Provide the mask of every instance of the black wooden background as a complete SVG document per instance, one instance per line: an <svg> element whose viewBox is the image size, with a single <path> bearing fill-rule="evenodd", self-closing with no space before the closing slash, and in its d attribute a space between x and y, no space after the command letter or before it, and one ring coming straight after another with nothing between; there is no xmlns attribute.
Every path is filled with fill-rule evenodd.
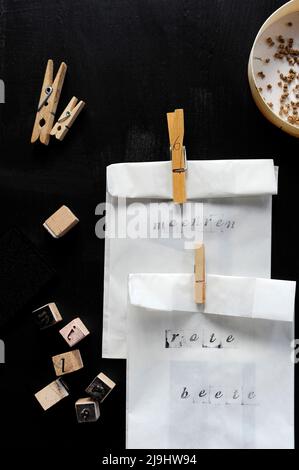
<svg viewBox="0 0 299 470"><path fill-rule="evenodd" d="M251 46L259 28L269 14L284 2L277 0L0 0L0 77L6 85L6 104L0 104L0 134L1 232L15 224L46 254L57 270L58 278L36 301L34 307L53 300L59 304L66 320L80 315L93 333L80 347L85 365L84 370L66 378L73 394L47 412L43 412L33 397L34 393L54 379L51 355L68 350L55 328L41 333L32 324L29 308L0 333L6 345L6 365L0 365L0 422L2 447L44 448L55 452L62 441L64 450L75 449L75 456L83 452L96 455L108 449L123 449L125 445L125 360L101 360L104 241L95 237L95 206L105 200L105 169L108 164L126 161L164 160L169 158L166 112L182 106L185 112L185 143L189 159L256 158L273 157L280 168L279 196L274 198L273 217L273 257L272 274L274 278L296 280L298 273L297 207L298 175L295 169L298 152L298 141L275 128L262 117L252 100L247 81L247 63ZM63 142L52 139L48 147L30 144L30 138L47 58L54 58L56 69L63 59L69 66L58 110L62 111L73 95L86 101L87 106ZM117 386L102 408L102 417L96 424L77 426L73 402L82 395L86 385L101 369L116 380ZM80 224L62 240L53 240L40 224L63 203L70 206L80 219Z"/></svg>

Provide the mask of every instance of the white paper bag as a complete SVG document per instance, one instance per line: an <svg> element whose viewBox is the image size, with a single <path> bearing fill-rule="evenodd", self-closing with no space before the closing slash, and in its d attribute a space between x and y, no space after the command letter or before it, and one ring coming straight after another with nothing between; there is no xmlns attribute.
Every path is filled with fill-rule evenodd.
<svg viewBox="0 0 299 470"><path fill-rule="evenodd" d="M277 177L272 160L231 160L227 161L188 161L187 188L188 203L182 206L171 203L172 191L171 162L131 163L112 165L107 168L107 195L105 255L105 273L103 327L103 357L112 358L126 358L126 310L128 290L127 278L130 273L193 273L193 251L186 249L186 242L203 240L205 244L207 265L207 272L229 276L248 276L264 278L270 278L271 238L271 196L277 193Z"/></svg>
<svg viewBox="0 0 299 470"><path fill-rule="evenodd" d="M160 285L154 297L152 291L144 288L146 277L155 277L135 274L129 278L128 325L127 399L127 448L188 449L286 449L294 447L294 399L294 367L291 361L291 343L293 336L293 322L205 314L197 312L156 310L157 305L168 307L168 299L163 289L169 282L164 284L159 274L155 283ZM281 316L287 315L289 306L294 304L294 286L292 282L283 309ZM174 308L182 309L187 297L181 302L178 291L171 302Z"/></svg>

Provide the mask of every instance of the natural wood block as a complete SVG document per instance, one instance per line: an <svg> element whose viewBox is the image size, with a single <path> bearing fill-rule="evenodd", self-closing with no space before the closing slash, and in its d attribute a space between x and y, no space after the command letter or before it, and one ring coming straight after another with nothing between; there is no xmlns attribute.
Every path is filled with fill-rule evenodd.
<svg viewBox="0 0 299 470"><path fill-rule="evenodd" d="M69 395L67 387L61 379L57 379L51 383L35 394L36 398L44 410L48 409L57 403L61 400Z"/></svg>
<svg viewBox="0 0 299 470"><path fill-rule="evenodd" d="M93 422L97 421L100 415L100 410L98 401L93 399L89 397L85 398L82 398L76 401L75 406L76 411L77 419L79 423Z"/></svg>
<svg viewBox="0 0 299 470"><path fill-rule="evenodd" d="M54 356L52 358L53 363L56 375L59 376L71 373L83 368L83 363L80 352L79 350L74 350L65 353Z"/></svg>
<svg viewBox="0 0 299 470"><path fill-rule="evenodd" d="M44 329L54 325L62 320L62 317L55 303L49 303L37 309L32 312L34 314L35 320L40 329Z"/></svg>
<svg viewBox="0 0 299 470"><path fill-rule="evenodd" d="M87 388L85 391L89 395L100 402L103 402L104 400L112 390L115 386L116 384L104 374L100 373L91 383Z"/></svg>
<svg viewBox="0 0 299 470"><path fill-rule="evenodd" d="M80 318L76 318L73 320L60 330L59 332L68 344L71 347L77 344L78 343L83 339L90 334L89 330L86 327Z"/></svg>
<svg viewBox="0 0 299 470"><path fill-rule="evenodd" d="M54 238L59 238L66 234L67 232L79 222L79 220L72 212L67 206L64 205L59 209L45 221L43 225Z"/></svg>

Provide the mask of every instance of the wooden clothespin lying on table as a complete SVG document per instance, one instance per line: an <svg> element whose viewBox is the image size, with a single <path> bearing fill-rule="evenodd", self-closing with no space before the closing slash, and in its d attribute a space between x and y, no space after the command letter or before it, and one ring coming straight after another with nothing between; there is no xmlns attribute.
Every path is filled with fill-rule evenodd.
<svg viewBox="0 0 299 470"><path fill-rule="evenodd" d="M173 112L167 113L168 126L170 143L170 149L172 161L172 169L173 191L173 199L175 203L182 203L186 202L186 153L184 145L183 147L184 131L184 116L183 109L178 109Z"/></svg>
<svg viewBox="0 0 299 470"><path fill-rule="evenodd" d="M195 252L194 275L194 285L195 303L200 304L205 304L205 292L206 288L205 271L205 249L203 244L200 244L195 247Z"/></svg>
<svg viewBox="0 0 299 470"><path fill-rule="evenodd" d="M53 128L51 132L51 135L55 136L58 140L62 141L70 128L74 122L85 105L85 102L81 101L79 103L77 97L73 97L63 112Z"/></svg>
<svg viewBox="0 0 299 470"><path fill-rule="evenodd" d="M52 129L59 100L67 68L68 67L63 61L60 66L54 81L53 80L53 60L48 60L38 107L31 139L31 143L33 143L39 139L41 143L48 145L50 138L50 133Z"/></svg>

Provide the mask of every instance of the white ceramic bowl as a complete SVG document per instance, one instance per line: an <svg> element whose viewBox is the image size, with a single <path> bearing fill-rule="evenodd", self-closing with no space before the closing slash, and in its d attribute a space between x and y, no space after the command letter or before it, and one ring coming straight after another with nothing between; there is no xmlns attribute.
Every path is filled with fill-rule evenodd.
<svg viewBox="0 0 299 470"><path fill-rule="evenodd" d="M253 97L258 107L267 119L284 131L299 138L299 0L292 0L281 7L272 14L263 25L258 33L253 45L249 59L248 72L249 82Z"/></svg>

